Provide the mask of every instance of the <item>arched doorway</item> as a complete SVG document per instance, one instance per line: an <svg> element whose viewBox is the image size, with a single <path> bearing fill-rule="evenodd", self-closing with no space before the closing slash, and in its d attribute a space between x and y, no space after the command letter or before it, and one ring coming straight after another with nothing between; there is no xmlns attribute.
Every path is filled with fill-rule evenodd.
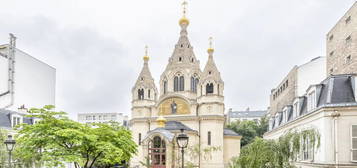
<svg viewBox="0 0 357 168"><path fill-rule="evenodd" d="M165 168L166 166L166 146L165 142L161 137L157 136L156 136L150 141L149 148L149 154L152 168Z"/></svg>

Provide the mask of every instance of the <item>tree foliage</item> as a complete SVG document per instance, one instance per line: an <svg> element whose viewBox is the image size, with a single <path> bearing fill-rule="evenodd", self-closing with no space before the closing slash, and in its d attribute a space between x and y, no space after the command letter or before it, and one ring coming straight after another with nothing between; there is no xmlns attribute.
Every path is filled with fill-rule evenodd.
<svg viewBox="0 0 357 168"><path fill-rule="evenodd" d="M320 134L314 129L306 129L308 130L296 131L290 131L283 136L282 136L277 140L266 140L258 137L254 139L252 143L247 145L243 147L241 152L240 157L233 159L230 167L233 168L285 168L294 167L291 165L291 161L296 161L301 151L306 148L306 144L300 143L309 138L309 148L312 148L312 154L320 147Z"/></svg>
<svg viewBox="0 0 357 168"><path fill-rule="evenodd" d="M242 121L236 120L238 121L233 122L227 126L229 128L233 130L242 136L241 142L241 146L244 146L252 142L255 138L256 137L263 137L263 135L267 130L268 126L268 122L266 118L267 117L262 117L259 122L252 121L246 120L248 121Z"/></svg>
<svg viewBox="0 0 357 168"><path fill-rule="evenodd" d="M17 158L21 158L24 162L34 163L49 167L63 167L65 163L73 163L78 168L90 168L96 166L105 167L126 161L128 161L136 151L136 144L132 141L131 132L115 123L90 125L79 123L69 119L66 113L53 111L54 106L45 106L43 109L31 108L29 117L33 117L39 119L37 123L33 125L24 124L20 126L17 139L18 144L16 148L15 155Z"/></svg>

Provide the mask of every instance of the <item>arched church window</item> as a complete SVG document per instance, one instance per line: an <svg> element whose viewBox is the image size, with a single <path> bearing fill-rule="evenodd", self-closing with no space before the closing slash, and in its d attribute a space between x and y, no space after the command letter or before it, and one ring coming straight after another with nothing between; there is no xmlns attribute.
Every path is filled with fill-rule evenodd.
<svg viewBox="0 0 357 168"><path fill-rule="evenodd" d="M164 89L163 87L164 91L163 89L164 95L167 91L167 81L165 81L164 80L163 85Z"/></svg>
<svg viewBox="0 0 357 168"><path fill-rule="evenodd" d="M139 100L143 100L144 98L144 89L138 89L138 98Z"/></svg>
<svg viewBox="0 0 357 168"><path fill-rule="evenodd" d="M208 138L207 136L208 140L207 138L208 145L211 145L211 131L208 131Z"/></svg>
<svg viewBox="0 0 357 168"><path fill-rule="evenodd" d="M206 86L206 94L212 94L214 90L214 88L213 83L208 83Z"/></svg>
<svg viewBox="0 0 357 168"><path fill-rule="evenodd" d="M198 78L193 76L192 78L191 76L191 91L196 93L197 91L197 87L199 80Z"/></svg>
<svg viewBox="0 0 357 168"><path fill-rule="evenodd" d="M193 63L194 62L194 58L191 58L191 62Z"/></svg>
<svg viewBox="0 0 357 168"><path fill-rule="evenodd" d="M184 77L182 76L180 76L179 81L179 89L180 91L184 91Z"/></svg>
<svg viewBox="0 0 357 168"><path fill-rule="evenodd" d="M150 96L151 90L148 90L148 98L150 98L151 94Z"/></svg>
<svg viewBox="0 0 357 168"><path fill-rule="evenodd" d="M181 49L183 46L183 44L181 44Z"/></svg>
<svg viewBox="0 0 357 168"><path fill-rule="evenodd" d="M179 57L179 62L183 61L182 60L182 57Z"/></svg>
<svg viewBox="0 0 357 168"><path fill-rule="evenodd" d="M178 76L175 76L174 79L174 91L179 91L179 86L178 88L179 84L179 81Z"/></svg>

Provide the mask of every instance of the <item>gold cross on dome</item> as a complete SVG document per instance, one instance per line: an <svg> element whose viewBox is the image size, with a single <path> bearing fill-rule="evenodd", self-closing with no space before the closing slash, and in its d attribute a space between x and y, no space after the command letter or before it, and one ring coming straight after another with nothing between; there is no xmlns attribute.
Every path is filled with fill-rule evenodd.
<svg viewBox="0 0 357 168"><path fill-rule="evenodd" d="M186 16L186 10L187 4L188 4L186 0L184 0L182 4L183 10L183 16Z"/></svg>
<svg viewBox="0 0 357 168"><path fill-rule="evenodd" d="M211 37L209 37L208 41L209 39L209 48L212 48L213 46L213 42L212 44L213 38Z"/></svg>
<svg viewBox="0 0 357 168"><path fill-rule="evenodd" d="M148 56L148 47L149 46L145 45L145 56Z"/></svg>

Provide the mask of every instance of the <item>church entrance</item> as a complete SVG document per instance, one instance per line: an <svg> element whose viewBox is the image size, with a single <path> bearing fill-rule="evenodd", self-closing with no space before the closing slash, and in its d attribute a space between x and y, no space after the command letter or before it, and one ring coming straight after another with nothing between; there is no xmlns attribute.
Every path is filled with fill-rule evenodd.
<svg viewBox="0 0 357 168"><path fill-rule="evenodd" d="M166 146L165 141L158 136L155 136L151 142L150 141L149 150L149 154L151 162L151 167L154 168L165 168L166 166Z"/></svg>

